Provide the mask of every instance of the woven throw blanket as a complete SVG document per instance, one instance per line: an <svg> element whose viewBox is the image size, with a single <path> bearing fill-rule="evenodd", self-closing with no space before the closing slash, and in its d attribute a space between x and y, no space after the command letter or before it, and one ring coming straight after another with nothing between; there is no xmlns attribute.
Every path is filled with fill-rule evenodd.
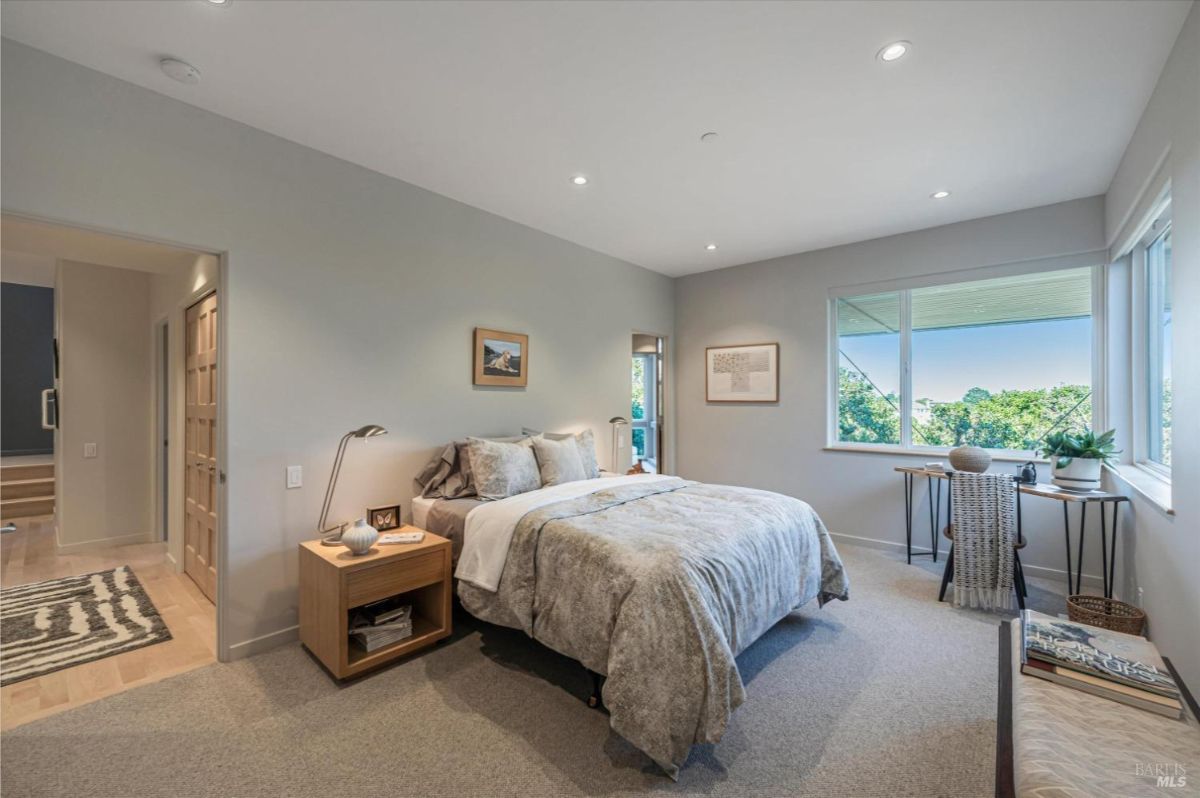
<svg viewBox="0 0 1200 798"><path fill-rule="evenodd" d="M991 609L1011 609L1013 592L1013 548L1016 526L1015 501L1015 485L1011 477L1003 475L954 472L951 481L952 518L954 541L954 602L956 606Z"/></svg>

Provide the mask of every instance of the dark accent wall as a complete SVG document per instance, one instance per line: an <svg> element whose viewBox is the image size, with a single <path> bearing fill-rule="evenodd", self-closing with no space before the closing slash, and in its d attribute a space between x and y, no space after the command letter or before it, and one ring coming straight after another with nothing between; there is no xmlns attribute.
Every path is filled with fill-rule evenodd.
<svg viewBox="0 0 1200 798"><path fill-rule="evenodd" d="M52 453L53 449L53 431L41 429L40 391L53 386L54 293L52 288L0 282L0 453L7 455Z"/></svg>

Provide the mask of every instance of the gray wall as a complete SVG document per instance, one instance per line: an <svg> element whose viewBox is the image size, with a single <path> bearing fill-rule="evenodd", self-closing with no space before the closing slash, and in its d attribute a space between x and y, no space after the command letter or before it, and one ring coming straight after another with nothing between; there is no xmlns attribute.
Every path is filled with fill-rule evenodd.
<svg viewBox="0 0 1200 798"><path fill-rule="evenodd" d="M1173 207L1173 393L1172 516L1153 502L1135 493L1121 562L1125 595L1135 595L1136 586L1143 588L1150 633L1164 651L1173 658L1194 693L1200 683L1200 534L1200 371L1200 245L1200 5L1193 5L1152 97L1123 158L1107 196L1107 231L1109 243L1118 245L1140 221L1162 178L1170 181ZM1131 487L1115 480L1113 487L1129 492Z"/></svg>
<svg viewBox="0 0 1200 798"><path fill-rule="evenodd" d="M53 432L41 428L41 391L53 387L54 292L52 288L3 282L0 286L0 371L3 375L0 385L0 455L46 454L53 451Z"/></svg>
<svg viewBox="0 0 1200 798"><path fill-rule="evenodd" d="M1094 197L679 278L676 282L677 378L677 471L683 476L705 481L739 484L779 491L809 501L833 533L901 547L904 542L902 476L892 471L896 465L919 465L933 457L825 450L827 422L828 294L830 288L1095 252L1095 263L1103 263L1103 199ZM706 403L704 389L704 350L706 346L779 341L780 345L780 402L772 405L732 406ZM1048 575L1039 569L1065 569L1060 506L1047 499L1024 504L1030 543L1022 558L1031 574ZM928 546L928 517L922 484L916 514L915 542ZM1085 561L1087 573L1100 574L1098 546ZM992 470L1015 470L1016 463L997 463Z"/></svg>
<svg viewBox="0 0 1200 798"><path fill-rule="evenodd" d="M436 446L459 435L519 430L524 425L554 429L592 427L598 435L601 460L607 463L608 417L629 412L631 332L673 334L673 293L670 279L6 40L3 47L3 202L7 210L227 252L227 279L221 301L229 347L222 368L229 399L223 411L228 434L228 601L219 610L235 656L286 638L297 623L297 542L311 538L334 448L342 432L367 422L383 424L392 434L351 448L331 517L351 518L369 505L409 500L412 476ZM474 388L471 383L471 331L477 325L530 334L530 378L526 390ZM285 466L304 466L304 488L285 491Z"/></svg>

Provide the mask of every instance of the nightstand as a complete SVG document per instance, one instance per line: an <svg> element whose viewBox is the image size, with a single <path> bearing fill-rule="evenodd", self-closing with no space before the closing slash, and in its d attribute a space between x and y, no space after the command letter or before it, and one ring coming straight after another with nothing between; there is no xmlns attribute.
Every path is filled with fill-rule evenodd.
<svg viewBox="0 0 1200 798"><path fill-rule="evenodd" d="M375 545L369 554L354 557L345 547L322 546L319 540L300 543L300 639L337 679L346 679L380 666L441 640L451 634L451 541L426 531L424 541L414 544ZM352 609L399 594L413 606L413 633L410 637L368 654L350 642L348 629ZM396 532L424 531L407 525Z"/></svg>

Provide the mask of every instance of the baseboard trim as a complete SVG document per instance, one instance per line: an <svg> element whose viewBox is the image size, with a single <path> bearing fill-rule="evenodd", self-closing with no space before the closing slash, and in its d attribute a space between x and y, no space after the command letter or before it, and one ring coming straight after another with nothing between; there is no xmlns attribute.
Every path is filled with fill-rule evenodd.
<svg viewBox="0 0 1200 798"><path fill-rule="evenodd" d="M841 540L848 543L866 547L904 553L906 545L897 542L830 532L830 536L836 540ZM1029 564L1023 560L1022 565L1025 572L1031 576L1067 582L1067 571ZM1083 584L1094 587L1103 587L1103 580L1101 576L1084 573L1082 577ZM928 547L914 546L912 548L914 555L918 553L927 554L932 550ZM950 546L940 549L943 557Z"/></svg>
<svg viewBox="0 0 1200 798"><path fill-rule="evenodd" d="M290 627L234 644L229 647L228 661L238 660L264 652L295 641L299 639L299 626L295 625Z"/></svg>
<svg viewBox="0 0 1200 798"><path fill-rule="evenodd" d="M149 533L138 533L135 534L63 544L56 544L56 551L60 554L78 551L94 547L102 547L153 542L153 539Z"/></svg>

